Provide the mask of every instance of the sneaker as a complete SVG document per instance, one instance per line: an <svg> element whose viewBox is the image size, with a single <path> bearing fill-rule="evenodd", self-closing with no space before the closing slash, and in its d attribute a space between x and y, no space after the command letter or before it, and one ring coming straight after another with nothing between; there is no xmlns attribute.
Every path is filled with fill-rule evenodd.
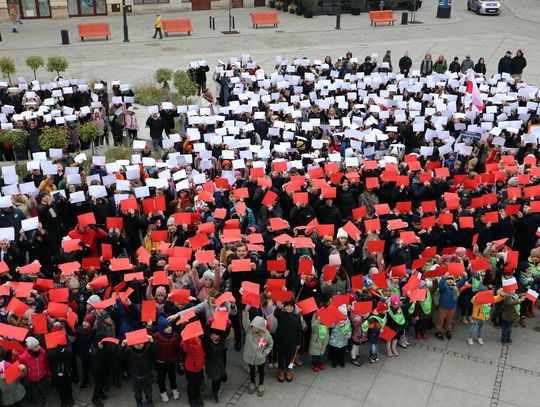
<svg viewBox="0 0 540 407"><path fill-rule="evenodd" d="M326 367L325 364L322 363L318 364L319 371L320 370L325 370Z"/></svg>
<svg viewBox="0 0 540 407"><path fill-rule="evenodd" d="M394 348L395 349L392 349L393 356L395 357L399 356L399 355L398 351Z"/></svg>
<svg viewBox="0 0 540 407"><path fill-rule="evenodd" d="M319 370L319 369L318 365L312 365L312 368L313 372L318 372Z"/></svg>
<svg viewBox="0 0 540 407"><path fill-rule="evenodd" d="M452 338L452 332L450 331L446 331L446 338L449 340L453 339Z"/></svg>
<svg viewBox="0 0 540 407"><path fill-rule="evenodd" d="M462 317L462 322L467 325L469 324L469 322L467 318L468 317L463 316L465 317Z"/></svg>
<svg viewBox="0 0 540 407"><path fill-rule="evenodd" d="M167 392L164 392L160 393L160 396L163 402L168 402L169 400L169 398Z"/></svg>
<svg viewBox="0 0 540 407"><path fill-rule="evenodd" d="M261 385L259 385L257 392L258 396L261 397L264 395L264 391L265 391L264 387Z"/></svg>
<svg viewBox="0 0 540 407"><path fill-rule="evenodd" d="M217 394L213 394L213 396L212 401L216 404L218 404L220 402L220 398L219 391Z"/></svg>
<svg viewBox="0 0 540 407"><path fill-rule="evenodd" d="M394 355L392 351L393 350L388 349L386 353L387 357L393 357Z"/></svg>
<svg viewBox="0 0 540 407"><path fill-rule="evenodd" d="M468 344L472 346L474 343L472 338L468 338L467 341Z"/></svg>
<svg viewBox="0 0 540 407"><path fill-rule="evenodd" d="M428 337L426 333L423 333L422 336L423 340L428 340Z"/></svg>
<svg viewBox="0 0 540 407"><path fill-rule="evenodd" d="M481 345L485 344L484 343L483 338L477 338L477 342Z"/></svg>
<svg viewBox="0 0 540 407"><path fill-rule="evenodd" d="M505 342L508 344L512 344L514 342L510 339L509 339Z"/></svg>
<svg viewBox="0 0 540 407"><path fill-rule="evenodd" d="M374 357L370 357L370 362L372 363L376 363L376 359Z"/></svg>
<svg viewBox="0 0 540 407"><path fill-rule="evenodd" d="M473 320L472 316L468 316L468 320L470 324L471 323L472 324L474 320Z"/></svg>
<svg viewBox="0 0 540 407"><path fill-rule="evenodd" d="M255 383L250 383L248 390L248 394L252 394L256 391L256 387Z"/></svg>
<svg viewBox="0 0 540 407"><path fill-rule="evenodd" d="M375 362L379 362L379 358L377 357L375 357Z"/></svg>
<svg viewBox="0 0 540 407"><path fill-rule="evenodd" d="M422 340L422 335L419 333L416 334L416 339L417 341Z"/></svg>
<svg viewBox="0 0 540 407"><path fill-rule="evenodd" d="M439 340L444 340L444 337L442 333L440 332L436 332L435 335Z"/></svg>
<svg viewBox="0 0 540 407"><path fill-rule="evenodd" d="M178 400L180 398L180 394L178 390L177 389L173 389L172 392L173 398L174 400Z"/></svg>
<svg viewBox="0 0 540 407"><path fill-rule="evenodd" d="M363 362L361 361L357 358L358 359L352 359L351 362L353 365L358 367L362 366Z"/></svg>

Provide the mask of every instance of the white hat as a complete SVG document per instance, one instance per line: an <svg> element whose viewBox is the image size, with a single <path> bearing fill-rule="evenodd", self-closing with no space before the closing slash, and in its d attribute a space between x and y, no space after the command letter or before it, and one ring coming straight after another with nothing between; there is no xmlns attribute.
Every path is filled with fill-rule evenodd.
<svg viewBox="0 0 540 407"><path fill-rule="evenodd" d="M337 236L338 239L342 237L344 238L348 238L348 235L346 231L345 231L342 227L338 229Z"/></svg>
<svg viewBox="0 0 540 407"><path fill-rule="evenodd" d="M87 301L88 304L92 305L96 303L101 301L101 298L97 295L94 294L89 297Z"/></svg>
<svg viewBox="0 0 540 407"><path fill-rule="evenodd" d="M30 336L26 338L25 342L27 347L29 348L33 348L37 346L39 346L39 341L34 337Z"/></svg>

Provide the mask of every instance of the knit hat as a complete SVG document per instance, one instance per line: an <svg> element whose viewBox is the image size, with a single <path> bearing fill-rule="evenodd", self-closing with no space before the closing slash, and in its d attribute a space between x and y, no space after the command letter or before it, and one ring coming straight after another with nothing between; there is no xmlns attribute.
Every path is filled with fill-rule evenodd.
<svg viewBox="0 0 540 407"><path fill-rule="evenodd" d="M337 236L336 236L338 239L343 237L344 238L348 238L348 234L342 227L338 229Z"/></svg>
<svg viewBox="0 0 540 407"><path fill-rule="evenodd" d="M174 217L169 217L167 221L167 226L174 225L175 225Z"/></svg>
<svg viewBox="0 0 540 407"><path fill-rule="evenodd" d="M159 286L158 288L157 286L156 292L156 296L159 295L167 296L166 295L166 291L165 287L161 286Z"/></svg>
<svg viewBox="0 0 540 407"><path fill-rule="evenodd" d="M92 305L96 303L101 301L101 298L97 295L94 294L89 297L87 301L88 304Z"/></svg>
<svg viewBox="0 0 540 407"><path fill-rule="evenodd" d="M27 348L33 348L37 346L39 346L39 341L34 337L30 336L28 337L27 337L25 341Z"/></svg>
<svg viewBox="0 0 540 407"><path fill-rule="evenodd" d="M378 313L382 313L387 311L388 309L388 305L385 298L381 298L381 299L378 304L376 309Z"/></svg>
<svg viewBox="0 0 540 407"><path fill-rule="evenodd" d="M165 318L164 317L160 317L157 321L158 329L160 333L161 334L163 335L166 328L170 326L170 325L169 321Z"/></svg>
<svg viewBox="0 0 540 407"><path fill-rule="evenodd" d="M83 322L87 322L89 325L93 326L96 318L94 314L90 313L84 316L86 317L83 318Z"/></svg>
<svg viewBox="0 0 540 407"><path fill-rule="evenodd" d="M483 286L482 284L478 286L478 291L480 292L487 291L488 288L484 285Z"/></svg>
<svg viewBox="0 0 540 407"><path fill-rule="evenodd" d="M203 279L213 280L214 278L214 272L208 270L206 271L205 271L203 275Z"/></svg>
<svg viewBox="0 0 540 407"><path fill-rule="evenodd" d="M392 295L390 299L392 307L393 306L399 306L401 302L400 299L399 294L396 293Z"/></svg>
<svg viewBox="0 0 540 407"><path fill-rule="evenodd" d="M105 318L110 317L110 315L109 311L105 310L103 310L102 314L102 318L105 319Z"/></svg>

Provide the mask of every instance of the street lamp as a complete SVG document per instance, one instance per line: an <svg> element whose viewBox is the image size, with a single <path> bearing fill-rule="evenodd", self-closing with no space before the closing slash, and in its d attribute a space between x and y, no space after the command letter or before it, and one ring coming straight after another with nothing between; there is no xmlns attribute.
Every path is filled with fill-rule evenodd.
<svg viewBox="0 0 540 407"><path fill-rule="evenodd" d="M127 7L125 1L126 0L122 0L122 4L123 22L123 28L124 38L123 42L129 42L129 38L127 20Z"/></svg>

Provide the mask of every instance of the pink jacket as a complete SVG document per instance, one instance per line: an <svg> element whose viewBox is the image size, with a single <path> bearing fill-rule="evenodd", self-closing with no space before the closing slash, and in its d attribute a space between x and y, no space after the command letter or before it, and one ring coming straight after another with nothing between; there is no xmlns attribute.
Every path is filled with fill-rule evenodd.
<svg viewBox="0 0 540 407"><path fill-rule="evenodd" d="M28 371L27 380L31 382L36 382L45 378L51 377L51 373L48 360L46 353L44 349L40 348L40 352L38 357L34 357L29 353L27 348L21 355L17 355L14 359L25 365Z"/></svg>

